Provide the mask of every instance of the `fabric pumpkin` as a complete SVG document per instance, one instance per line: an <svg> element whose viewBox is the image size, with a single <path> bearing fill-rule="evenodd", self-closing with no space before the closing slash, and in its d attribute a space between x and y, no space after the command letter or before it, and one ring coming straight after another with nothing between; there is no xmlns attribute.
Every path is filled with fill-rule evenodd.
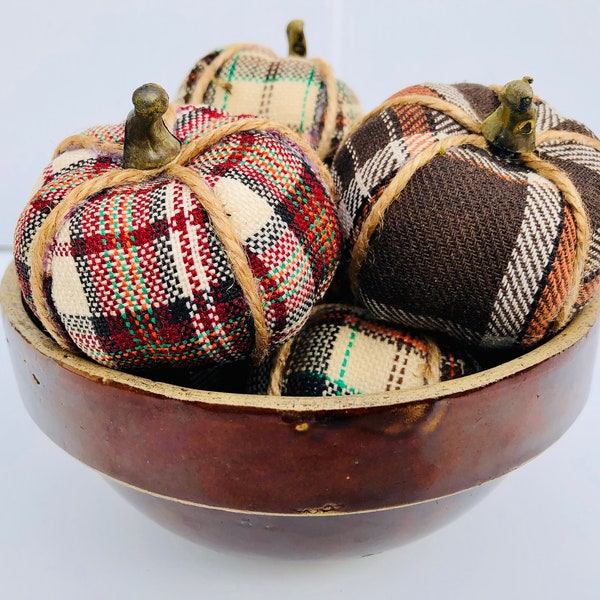
<svg viewBox="0 0 600 600"><path fill-rule="evenodd" d="M176 100L184 103L209 104L235 114L245 113L253 114L276 121L304 135L322 159L326 160L332 155L347 131L364 113L354 92L344 83L334 77L330 67L322 60L295 56L281 57L268 48L253 44L236 44L213 51L198 61L186 77L177 94Z"/></svg>
<svg viewBox="0 0 600 600"><path fill-rule="evenodd" d="M499 106L498 89L468 82L454 85L426 84L402 90L368 115L345 140L333 160L332 170L340 198L338 215L350 267L348 272L357 299L377 317L405 325L448 333L465 342L487 348L529 348L557 332L592 297L600 282L600 143L585 125L560 115L545 102L534 96L537 113L535 152L518 155L491 148L480 133L482 121Z"/></svg>
<svg viewBox="0 0 600 600"><path fill-rule="evenodd" d="M274 356L252 372L250 379L251 392L279 394L286 396L338 396L410 389L463 376L478 371L477 363L467 352L455 349L445 341L436 341L423 333L405 328L395 327L373 318L365 309L341 304L326 304L316 307L305 327Z"/></svg>
<svg viewBox="0 0 600 600"><path fill-rule="evenodd" d="M263 354L298 331L332 279L339 256L339 235L327 172L310 147L279 125L233 115L210 107L178 106L172 132L182 143L181 156L187 156L177 171L161 171L143 175L139 181L128 181L130 169L122 169L124 124L93 127L61 144L59 153L40 175L32 197L19 218L15 233L14 257L25 301L37 316L43 305L57 341L67 348L77 349L101 364L129 371L164 365L213 365L237 361L257 353L259 323L265 327ZM95 190L61 220L43 252L42 301L36 304L31 283L36 233L72 191L96 185L101 177L124 177L123 183ZM198 194L189 187L188 180L200 179L206 188ZM258 298L260 315L252 314L250 297ZM242 264L234 267L233 251L242 257ZM216 140L199 152L207 135ZM250 284L240 281L240 272L249 274ZM229 133L216 139L225 128Z"/></svg>

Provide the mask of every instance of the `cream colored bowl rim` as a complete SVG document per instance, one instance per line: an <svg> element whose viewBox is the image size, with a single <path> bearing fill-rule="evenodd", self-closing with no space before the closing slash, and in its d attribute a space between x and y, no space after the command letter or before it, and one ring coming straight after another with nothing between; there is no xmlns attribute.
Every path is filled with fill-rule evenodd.
<svg viewBox="0 0 600 600"><path fill-rule="evenodd" d="M14 329L39 352L55 362L63 368L104 385L113 385L140 391L151 396L217 406L224 406L282 412L304 412L343 411L399 405L414 402L438 400L460 395L483 388L527 370L568 349L587 335L600 314L600 293L575 317L567 327L547 342L519 357L480 372L456 379L407 390L358 395L328 397L276 396L215 392L183 387L121 372L98 364L86 358L62 349L37 327L24 309L15 267L13 262L4 273L0 290L0 303L6 318Z"/></svg>

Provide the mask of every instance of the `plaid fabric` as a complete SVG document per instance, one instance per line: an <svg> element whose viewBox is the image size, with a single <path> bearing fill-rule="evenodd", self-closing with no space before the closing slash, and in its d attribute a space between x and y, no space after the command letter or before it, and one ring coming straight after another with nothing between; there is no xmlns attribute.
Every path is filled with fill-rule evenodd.
<svg viewBox="0 0 600 600"><path fill-rule="evenodd" d="M60 227L47 254L46 298L55 322L82 352L101 364L128 370L163 364L219 364L247 357L254 347L254 324L224 249L197 197L181 182L160 176L132 185L123 185L94 195L72 212ZM229 136L187 164L203 176L225 207L244 250L261 295L271 345L285 341L300 328L332 279L339 255L339 232L329 191L312 162L292 140L275 131L252 131ZM72 149L58 156L42 173L30 202L21 215L16 228L14 256L25 299L35 313L29 282L30 248L33 237L51 209L76 185L106 172L121 169L121 157L100 154L94 150ZM174 133L185 144L220 125L238 119L215 108L181 106ZM84 133L99 140L123 142L124 125L91 128Z"/></svg>
<svg viewBox="0 0 600 600"><path fill-rule="evenodd" d="M235 114L247 113L271 119L305 135L309 143L316 149L321 139L328 94L333 91L327 89L316 65L308 59L296 57L281 58L269 49L256 45L247 45L219 68L204 94L203 102ZM352 124L362 116L363 112L355 93L341 81L336 80L337 110L336 126L332 136L330 153L331 157L339 143ZM189 73L179 89L176 100L185 103L190 102L197 81L205 69L222 51L216 50L199 60Z"/></svg>
<svg viewBox="0 0 600 600"><path fill-rule="evenodd" d="M426 376L429 360L427 339L420 332L395 327L375 319L363 309L347 305L337 304L318 307L306 325L294 339L283 373L281 394L291 396L336 396L411 389L425 385L428 381ZM455 352L447 342L437 341L441 356L441 380L448 380L478 371L477 363L465 351ZM265 393L268 387L270 363L267 361L251 374L250 385L252 392Z"/></svg>
<svg viewBox="0 0 600 600"><path fill-rule="evenodd" d="M450 149L416 172L398 201L393 202L373 237L358 277L360 299L376 316L406 325L446 332L472 344L493 348L528 347L547 337L568 292L577 235L571 213L554 184L521 165L516 158L466 145ZM332 169L340 198L338 214L346 249L351 248L372 205L399 169L425 148L444 137L467 131L449 116L419 105L407 105L386 109L364 123L345 142L334 158ZM537 154L566 172L584 199L593 232L592 246L588 256L577 308L586 303L600 284L600 152L579 144L551 142L538 145ZM487 87L467 83L454 85L427 84L403 90L398 95L416 93L439 97L455 104L480 121L498 106L496 94ZM563 117L537 98L538 131L557 129L593 135L584 125Z"/></svg>

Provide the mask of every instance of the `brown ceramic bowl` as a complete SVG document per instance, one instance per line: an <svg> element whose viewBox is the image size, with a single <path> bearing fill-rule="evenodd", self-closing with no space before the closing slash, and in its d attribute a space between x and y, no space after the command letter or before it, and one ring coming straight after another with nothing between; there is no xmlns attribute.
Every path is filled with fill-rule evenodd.
<svg viewBox="0 0 600 600"><path fill-rule="evenodd" d="M36 327L22 306L14 266L8 267L0 291L9 348L22 399L33 420L59 446L106 477L131 503L162 525L214 549L288 557L358 556L387 549L431 532L470 507L490 488L490 483L539 454L568 430L587 400L599 328L593 326L600 312L600 295L561 334L526 355L471 376L410 391L332 398L286 398L207 392L160 383L108 369L60 349Z"/></svg>

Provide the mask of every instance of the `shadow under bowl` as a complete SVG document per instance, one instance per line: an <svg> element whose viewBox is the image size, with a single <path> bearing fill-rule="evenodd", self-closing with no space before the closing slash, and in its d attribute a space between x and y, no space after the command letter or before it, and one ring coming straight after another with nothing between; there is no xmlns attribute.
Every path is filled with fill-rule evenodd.
<svg viewBox="0 0 600 600"><path fill-rule="evenodd" d="M358 556L376 553L419 538L447 524L481 498L499 478L535 457L560 437L574 421L588 398L599 331L600 295L590 303L560 334L531 352L493 368L463 378L406 391L329 398L246 395L195 390L118 372L61 349L35 325L24 308L13 264L5 272L0 293L9 352L24 405L41 430L60 447L101 474L134 506L163 526L215 550L258 554L282 558L308 558Z"/></svg>

